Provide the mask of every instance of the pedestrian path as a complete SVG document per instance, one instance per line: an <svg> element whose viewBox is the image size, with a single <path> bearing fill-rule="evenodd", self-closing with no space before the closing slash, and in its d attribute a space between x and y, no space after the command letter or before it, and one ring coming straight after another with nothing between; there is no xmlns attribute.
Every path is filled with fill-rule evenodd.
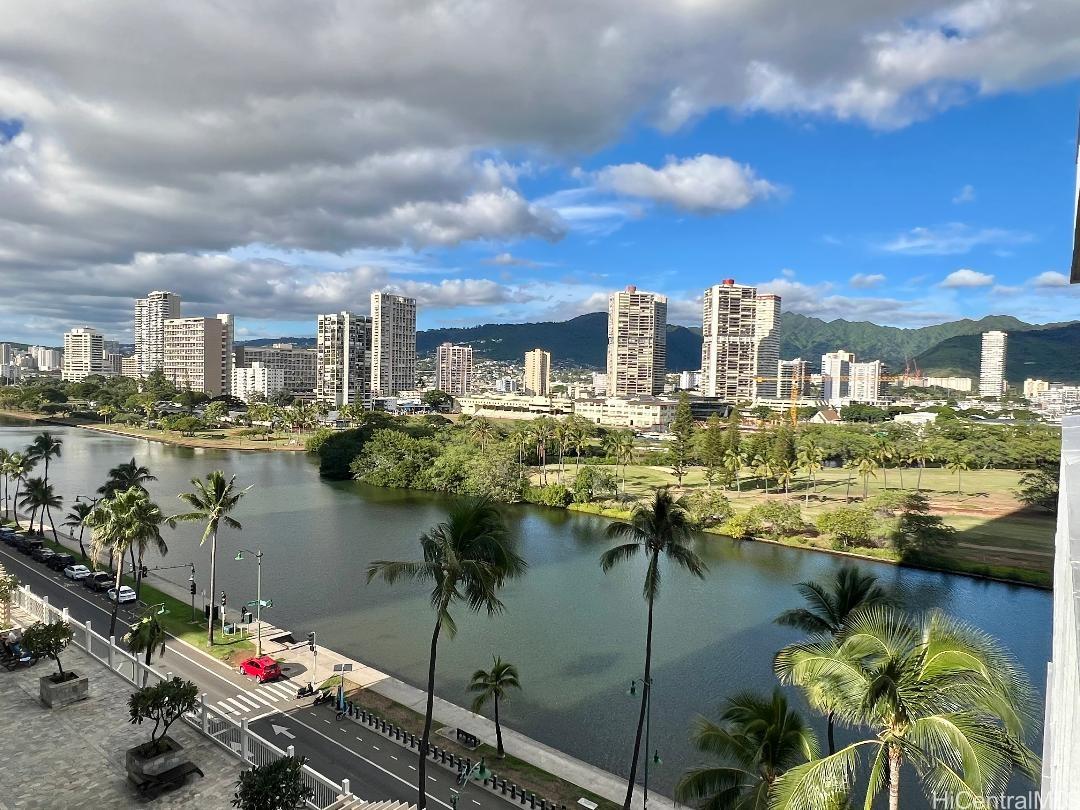
<svg viewBox="0 0 1080 810"><path fill-rule="evenodd" d="M219 710L236 718L263 714L272 710L285 711L297 703L296 695L297 687L290 681L256 684L253 689L241 691L229 697L218 701L213 705Z"/></svg>

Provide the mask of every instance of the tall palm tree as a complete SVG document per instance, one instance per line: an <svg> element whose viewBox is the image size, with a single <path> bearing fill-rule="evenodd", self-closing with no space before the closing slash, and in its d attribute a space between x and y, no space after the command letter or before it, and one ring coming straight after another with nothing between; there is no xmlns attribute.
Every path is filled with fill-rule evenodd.
<svg viewBox="0 0 1080 810"><path fill-rule="evenodd" d="M931 452L927 442L923 440L917 440L909 451L909 458L918 464L919 470L917 476L917 491L921 493L921 478L927 462L935 459L934 454Z"/></svg>
<svg viewBox="0 0 1080 810"><path fill-rule="evenodd" d="M463 501L453 507L446 520L425 532L420 539L423 558L417 561L375 560L368 566L368 583L377 577L390 584L403 580L431 585L430 602L437 616L430 642L425 721L418 759L418 809L426 808L426 766L432 721L438 641L442 630L452 639L456 633L456 624L450 612L451 606L462 602L474 613L485 609L490 616L501 612L504 606L498 597L498 591L505 582L523 574L528 564L518 555L500 511L486 499Z"/></svg>
<svg viewBox="0 0 1080 810"><path fill-rule="evenodd" d="M862 573L854 566L844 565L836 573L831 582L821 583L810 581L799 583L796 587L806 601L806 606L785 611L774 620L778 624L799 629L813 637L838 638L856 613L872 606L891 603L892 599L888 591L877 584L877 577ZM835 742L834 738L835 720L833 708L823 703L828 694L820 693L814 705L826 714L829 754L835 753Z"/></svg>
<svg viewBox="0 0 1080 810"><path fill-rule="evenodd" d="M626 465L633 460L634 437L631 431L623 429L609 432L604 439L606 450L611 456L616 465L617 473L621 464L622 470L620 493L625 490Z"/></svg>
<svg viewBox="0 0 1080 810"><path fill-rule="evenodd" d="M34 533L34 526L43 497L45 488L44 479L40 477L33 477L24 480L25 485L21 495L16 495L16 507L29 511L29 533Z"/></svg>
<svg viewBox="0 0 1080 810"><path fill-rule="evenodd" d="M152 544L159 556L165 556L168 552L168 547L161 535L160 529L166 519L159 506L150 500L145 491L135 487L136 491L140 492L145 496L134 504L131 520L138 529L129 545L129 550L137 559L137 566L133 560L137 599L141 597L142 569L146 551Z"/></svg>
<svg viewBox="0 0 1080 810"><path fill-rule="evenodd" d="M806 489L805 501L808 505L810 493L816 494L816 473L823 468L824 453L811 437L802 443L797 452L797 463L799 468L805 471L810 481L810 488Z"/></svg>
<svg viewBox="0 0 1080 810"><path fill-rule="evenodd" d="M746 455L744 451L730 447L725 451L723 464L726 469L731 472L736 482L737 491L741 493L741 470L746 464Z"/></svg>
<svg viewBox="0 0 1080 810"><path fill-rule="evenodd" d="M477 417L470 420L468 424L468 434L472 440L476 441L480 445L481 453L486 453L488 443L494 439L497 435L497 430L491 421L484 417Z"/></svg>
<svg viewBox="0 0 1080 810"><path fill-rule="evenodd" d="M85 529L87 525L87 519L94 508L92 504L80 501L76 501L71 507L62 525L72 530L72 533L77 528L79 532L77 540L78 542L82 559L86 560L87 557L83 541Z"/></svg>
<svg viewBox="0 0 1080 810"><path fill-rule="evenodd" d="M774 808L820 807L833 796L850 791L863 749L872 755L865 806L870 807L875 796L887 788L889 810L899 809L901 773L905 762L912 763L928 796L962 798L968 806L989 806L989 798L1003 793L1014 767L1035 781L1039 770L1038 757L1026 747L1024 739L1033 726L1037 708L1035 693L1022 669L998 642L978 629L936 611L911 617L889 607L877 606L857 614L836 638L827 637L787 647L776 656L775 669L782 681L804 687L817 684L830 692L839 720L870 735L822 759L792 768L776 782Z"/></svg>
<svg viewBox="0 0 1080 810"><path fill-rule="evenodd" d="M9 455L7 464L9 477L14 478L15 484L13 516L15 521L16 528L21 529L18 512L19 494L20 485L26 482L35 465L35 460L22 453L15 452Z"/></svg>
<svg viewBox="0 0 1080 810"><path fill-rule="evenodd" d="M199 543L204 544L209 537L211 543L210 590L212 605L216 590L216 557L218 532L222 525L237 530L242 530L242 525L230 515L242 497L250 491L250 486L242 490L236 487L234 475L227 480L223 471L216 470L209 473L204 480L196 478L190 479L195 491L179 494L179 498L192 507L192 511L171 516L166 520L171 526L178 522L205 522L205 527ZM208 621L208 646L214 646L215 610L211 609Z"/></svg>
<svg viewBox="0 0 1080 810"><path fill-rule="evenodd" d="M477 694L472 703L472 712L479 713L488 701L492 702L497 741L497 756L501 758L505 757L499 710L500 701L506 701L509 689L521 689L518 672L515 666L494 655L492 668L486 671L481 669L473 672L468 690Z"/></svg>
<svg viewBox="0 0 1080 810"><path fill-rule="evenodd" d="M34 516L37 515L39 520L39 533L44 536L44 521L47 515L49 519L50 526L54 536L54 542L58 542L58 537L51 514L51 508L62 509L62 498L55 493L52 485L45 483L44 478L34 478L27 481L27 486L18 505L31 508L30 529L33 529Z"/></svg>
<svg viewBox="0 0 1080 810"><path fill-rule="evenodd" d="M784 490L785 495L789 493L790 484L794 477L796 467L786 460L775 462L775 468L774 472L778 485L782 485Z"/></svg>
<svg viewBox="0 0 1080 810"><path fill-rule="evenodd" d="M531 436L536 448L538 464L540 468L541 485L546 485L547 481L546 466L546 456L547 448L552 436L552 421L547 417L540 417L531 424Z"/></svg>
<svg viewBox="0 0 1080 810"><path fill-rule="evenodd" d="M675 787L675 800L708 810L768 810L772 787L778 778L789 769L816 759L818 755L818 742L815 734L799 713L790 708L782 692L777 687L769 697L746 691L726 700L717 723L699 716L692 731L691 740L696 750L720 760L720 764L699 766L684 773Z"/></svg>
<svg viewBox="0 0 1080 810"><path fill-rule="evenodd" d="M873 451L874 459L880 466L883 472L883 489L888 490L887 476L888 463L896 457L896 447L888 437L879 437Z"/></svg>
<svg viewBox="0 0 1080 810"><path fill-rule="evenodd" d="M135 654L144 654L144 660L147 665L151 664L152 655L156 649L159 655L164 653L166 633L157 616L156 612L150 611L129 627L129 632L123 636L123 641L127 644L130 651Z"/></svg>
<svg viewBox="0 0 1080 810"><path fill-rule="evenodd" d="M858 454L852 461L852 465L863 479L863 500L865 501L868 497L868 487L870 477L876 477L877 460L875 454L871 451L865 451Z"/></svg>
<svg viewBox="0 0 1080 810"><path fill-rule="evenodd" d="M9 451L4 448L0 448L0 496L2 496L4 504L4 517L6 518L8 514L8 497L7 490L8 478L7 465L10 455Z"/></svg>
<svg viewBox="0 0 1080 810"><path fill-rule="evenodd" d="M106 551L115 562L114 600L109 633L110 637L114 635L119 605L119 590L121 585L123 570L123 559L138 532L134 524L133 509L137 500L147 498L146 494L136 488L116 493L112 498L100 500L87 519L92 531L91 557L97 561Z"/></svg>
<svg viewBox="0 0 1080 810"><path fill-rule="evenodd" d="M556 445L558 456L558 464L557 481L561 483L564 467L564 460L565 454L570 438L570 429L564 420L560 420L555 422L552 428L552 437Z"/></svg>
<svg viewBox="0 0 1080 810"><path fill-rule="evenodd" d="M130 461L119 464L109 470L107 480L97 491L100 496L107 498L118 492L134 487L146 491L145 483L157 480L156 476L152 475L148 467L139 465L133 456Z"/></svg>
<svg viewBox="0 0 1080 810"><path fill-rule="evenodd" d="M44 431L36 436L27 449L27 455L35 461L44 461L43 481L47 488L49 484L49 464L51 459L61 457L63 441L48 431ZM52 522L51 511L46 505L45 509L49 512L50 523Z"/></svg>
<svg viewBox="0 0 1080 810"><path fill-rule="evenodd" d="M753 464L759 476L763 479L765 494L769 495L769 482L774 473L775 463L767 452L754 457Z"/></svg>
<svg viewBox="0 0 1080 810"><path fill-rule="evenodd" d="M660 557L700 578L704 577L707 566L691 547L694 532L693 521L681 501L673 498L666 487L657 489L652 503L636 505L629 522L616 522L607 527L608 538L628 541L604 552L600 559L602 570L607 572L620 563L631 559L643 552L647 558L643 594L648 606L644 675L642 697L624 806L625 810L630 810L635 783L647 708L650 700L654 607L660 591L661 580Z"/></svg>
<svg viewBox="0 0 1080 810"><path fill-rule="evenodd" d="M946 469L951 472L955 472L957 479L957 498L962 497L961 484L961 473L970 469L970 459L958 450L949 455L946 461Z"/></svg>

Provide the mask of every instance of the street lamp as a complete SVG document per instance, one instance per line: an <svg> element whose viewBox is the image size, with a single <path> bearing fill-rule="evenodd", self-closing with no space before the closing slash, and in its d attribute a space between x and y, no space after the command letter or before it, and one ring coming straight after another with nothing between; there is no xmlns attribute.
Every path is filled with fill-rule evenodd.
<svg viewBox="0 0 1080 810"><path fill-rule="evenodd" d="M256 607L257 635L257 656L262 657L262 644L261 611L263 605L263 601L261 597L261 563L263 555L262 550L254 551L247 549L239 549L234 558L237 561L243 560L245 553L255 555L257 563L257 595L255 603ZM267 606L269 607L271 603L268 599Z"/></svg>
<svg viewBox="0 0 1080 810"><path fill-rule="evenodd" d="M657 749L650 758L648 751L650 744L651 710L651 693L652 681L651 677L647 679L632 679L627 694L635 697L638 683L642 684L646 706L645 750L644 775L643 810L648 810L648 789L650 760L657 766L663 764Z"/></svg>

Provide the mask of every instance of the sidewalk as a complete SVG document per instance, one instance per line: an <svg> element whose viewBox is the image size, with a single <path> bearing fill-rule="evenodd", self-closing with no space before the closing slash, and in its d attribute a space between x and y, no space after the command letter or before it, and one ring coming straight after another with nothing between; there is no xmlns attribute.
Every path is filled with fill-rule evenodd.
<svg viewBox="0 0 1080 810"><path fill-rule="evenodd" d="M564 780L621 805L625 797L626 780L533 739L504 725L502 729L505 750L510 754ZM317 670L311 680L317 685L332 677L335 664L352 664L348 680L424 715L426 706L426 692L354 659L320 646L318 650ZM467 731L493 747L497 744L495 728L493 721L435 696L433 716L437 723ZM263 622L263 652L281 660L307 669L311 667L312 656L306 644L299 639L292 645L279 644L269 639L288 632ZM186 587L151 571L146 581L167 594L183 601L191 599ZM674 808L674 800L649 790L649 804L659 810ZM78 551L78 543L70 536L58 530L61 544ZM633 807L637 810L644 809L644 793L640 786L636 789ZM245 629L253 633L256 628L254 622ZM198 648L186 645L192 650L202 653Z"/></svg>

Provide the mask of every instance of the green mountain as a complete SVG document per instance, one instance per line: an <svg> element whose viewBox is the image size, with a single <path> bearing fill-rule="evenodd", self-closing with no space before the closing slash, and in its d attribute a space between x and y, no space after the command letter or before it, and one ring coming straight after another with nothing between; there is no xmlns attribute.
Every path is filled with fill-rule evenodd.
<svg viewBox="0 0 1080 810"><path fill-rule="evenodd" d="M1015 331L1009 330L1006 363L1006 377L1012 385L1019 385L1028 377L1073 384L1080 383L1080 322L1062 326ZM943 341L917 357L919 366L924 373L951 374L978 377L981 349L980 335L960 335Z"/></svg>

